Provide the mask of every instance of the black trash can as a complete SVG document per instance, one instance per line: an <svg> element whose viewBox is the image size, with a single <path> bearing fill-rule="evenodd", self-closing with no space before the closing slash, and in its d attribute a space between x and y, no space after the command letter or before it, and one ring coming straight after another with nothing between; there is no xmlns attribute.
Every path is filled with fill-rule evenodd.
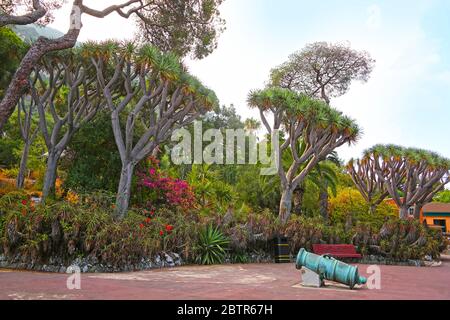
<svg viewBox="0 0 450 320"><path fill-rule="evenodd" d="M285 237L279 237L281 236L274 238L274 251L275 263L290 263L290 249L288 241L289 240Z"/></svg>

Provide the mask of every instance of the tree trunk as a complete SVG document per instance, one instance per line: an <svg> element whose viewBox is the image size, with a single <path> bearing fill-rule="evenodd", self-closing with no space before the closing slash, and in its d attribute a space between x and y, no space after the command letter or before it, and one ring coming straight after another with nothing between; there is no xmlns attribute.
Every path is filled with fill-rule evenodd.
<svg viewBox="0 0 450 320"><path fill-rule="evenodd" d="M291 214L292 204L292 199L294 190L291 188L287 188L282 192L282 196L280 201L279 216L280 221L284 224L289 220Z"/></svg>
<svg viewBox="0 0 450 320"><path fill-rule="evenodd" d="M50 196L55 196L55 186L57 175L57 167L60 156L60 152L49 152L48 158L47 161L47 166L44 179L44 184L43 188L42 195L43 200Z"/></svg>
<svg viewBox="0 0 450 320"><path fill-rule="evenodd" d="M321 214L325 222L328 222L329 216L328 200L329 198L328 189L326 186L324 189L320 191L319 195L320 211Z"/></svg>
<svg viewBox="0 0 450 320"><path fill-rule="evenodd" d="M352 230L353 226L353 212L348 212L346 216L345 226L344 227L346 232L348 232Z"/></svg>
<svg viewBox="0 0 450 320"><path fill-rule="evenodd" d="M416 204L414 207L414 218L416 219L420 219L421 209L422 211L423 205L421 204Z"/></svg>
<svg viewBox="0 0 450 320"><path fill-rule="evenodd" d="M131 192L132 179L134 170L134 165L131 163L127 163L122 166L121 176L120 178L118 190L116 198L116 206L114 214L114 217L119 220L124 218L127 214Z"/></svg>
<svg viewBox="0 0 450 320"><path fill-rule="evenodd" d="M371 203L369 209L369 213L373 215L374 214L375 214L377 207L375 204Z"/></svg>
<svg viewBox="0 0 450 320"><path fill-rule="evenodd" d="M30 143L25 143L21 158L19 172L17 178L16 185L18 189L23 189L25 184L25 178L27 171L27 164L29 153L30 147Z"/></svg>
<svg viewBox="0 0 450 320"><path fill-rule="evenodd" d="M404 206L400 208L400 219L406 220L406 218L407 220L409 215L408 211L409 207L408 206Z"/></svg>
<svg viewBox="0 0 450 320"><path fill-rule="evenodd" d="M302 214L302 206L305 190L304 186L301 183L294 191L293 198L293 202L294 206L292 212L298 215L300 215Z"/></svg>
<svg viewBox="0 0 450 320"><path fill-rule="evenodd" d="M13 112L20 97L27 88L28 86L28 78L35 66L46 53L53 51L61 50L73 47L76 43L80 30L81 29L71 29L63 36L56 39L48 39L40 36L37 41L33 43L31 47L23 58L12 79L0 103L0 132Z"/></svg>

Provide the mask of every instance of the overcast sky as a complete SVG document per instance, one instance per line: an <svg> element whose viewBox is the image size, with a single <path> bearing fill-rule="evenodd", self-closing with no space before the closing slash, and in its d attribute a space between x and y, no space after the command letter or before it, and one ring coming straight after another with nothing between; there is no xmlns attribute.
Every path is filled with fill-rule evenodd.
<svg viewBox="0 0 450 320"><path fill-rule="evenodd" d="M332 105L355 119L364 130L364 135L356 146L340 148L339 153L342 158L359 157L363 150L377 143L392 143L429 149L439 152L446 157L450 157L450 44L450 0L391 0L377 1L355 0L322 0L318 1L290 0L226 0L221 7L222 16L227 20L227 29L220 37L218 50L202 61L187 61L190 71L216 92L222 104L234 104L238 112L244 119L250 117L258 118L258 114L247 108L246 97L251 89L261 88L267 80L270 69L286 61L290 54L315 41L348 41L353 49L367 50L376 61L376 67L368 84L354 83L347 95L331 101ZM123 19L115 14L102 20L84 16L80 41L115 38L122 39L132 38L135 31L133 21ZM56 13L56 20L51 26L62 31L67 30L70 7L66 6ZM107 5L120 3L120 0L89 0L84 3L99 9Z"/></svg>

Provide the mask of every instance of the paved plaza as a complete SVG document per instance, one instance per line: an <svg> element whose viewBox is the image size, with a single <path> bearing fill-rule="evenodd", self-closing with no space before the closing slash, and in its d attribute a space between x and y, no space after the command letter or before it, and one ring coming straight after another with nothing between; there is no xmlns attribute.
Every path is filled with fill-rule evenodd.
<svg viewBox="0 0 450 320"><path fill-rule="evenodd" d="M209 266L191 266L140 272L108 274L81 274L81 290L68 290L66 284L68 275L47 273L21 272L10 270L0 270L0 299L160 299L178 299L182 300L197 299L287 299L291 300L316 299L450 299L450 257L444 257L441 267L423 267L381 266L381 290L370 290L364 287L357 290L351 290L331 284L325 288L305 288L300 286L300 273L293 264L260 264ZM368 265L359 265L360 273L365 276Z"/></svg>

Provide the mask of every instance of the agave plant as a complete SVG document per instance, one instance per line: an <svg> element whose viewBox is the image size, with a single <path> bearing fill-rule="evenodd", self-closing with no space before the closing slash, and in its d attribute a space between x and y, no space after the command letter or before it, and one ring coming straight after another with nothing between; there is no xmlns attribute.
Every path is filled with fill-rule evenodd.
<svg viewBox="0 0 450 320"><path fill-rule="evenodd" d="M217 228L210 225L200 232L198 242L195 250L197 254L196 262L200 264L207 265L220 264L224 262L225 256L229 242L230 242L228 238Z"/></svg>

